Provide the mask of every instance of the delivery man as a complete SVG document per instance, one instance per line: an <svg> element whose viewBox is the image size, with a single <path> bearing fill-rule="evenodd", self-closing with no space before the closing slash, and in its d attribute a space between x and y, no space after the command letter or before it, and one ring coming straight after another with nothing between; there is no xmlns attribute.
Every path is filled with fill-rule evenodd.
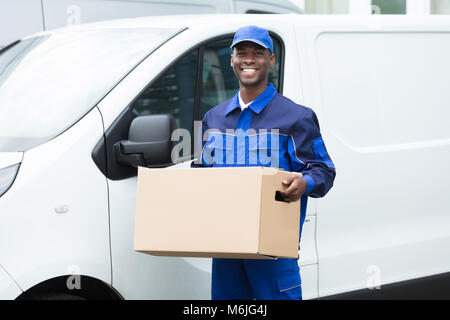
<svg viewBox="0 0 450 320"><path fill-rule="evenodd" d="M306 215L307 197L323 197L332 186L335 176L335 167L328 154L321 136L317 117L311 109L297 104L277 93L273 85L268 82L268 73L275 63L272 40L267 30L254 26L246 26L236 31L232 44L231 65L239 82L239 90L235 96L207 112L202 122L203 146L201 154L192 167L274 166L294 173L282 183L287 187L281 195L288 202L301 200L300 225L300 232ZM212 299L302 299L300 272L297 259L280 259L274 260L236 259L213 259L212 272Z"/></svg>

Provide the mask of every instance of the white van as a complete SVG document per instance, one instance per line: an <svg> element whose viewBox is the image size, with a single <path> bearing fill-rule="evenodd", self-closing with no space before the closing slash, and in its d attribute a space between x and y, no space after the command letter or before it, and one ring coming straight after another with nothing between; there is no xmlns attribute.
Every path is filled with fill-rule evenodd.
<svg viewBox="0 0 450 320"><path fill-rule="evenodd" d="M450 89L450 21L445 17L376 16L201 15L141 18L88 24L27 37L0 52L0 299L61 297L147 299L210 299L211 259L156 257L133 251L136 185L136 165L146 161L149 166L165 166L164 161L152 157L150 141L169 139L170 134L157 129L171 115L176 121L176 126L192 132L194 120L201 120L207 110L235 93L237 84L230 66L229 47L234 32L241 26L252 24L267 28L273 36L277 61L269 79L281 93L299 103L313 108L320 121L322 134L338 172L334 187L324 199L310 199L299 252L304 299L345 297L448 297L450 273L450 172L446 162L450 157ZM153 124L145 133L129 126L138 117ZM177 165L189 166L189 161Z"/></svg>
<svg viewBox="0 0 450 320"><path fill-rule="evenodd" d="M32 0L25 1L8 0L0 0L0 49L12 42L27 35L34 33L76 24L95 22L106 20L162 15L189 14L238 13L304 13L298 7L288 0L156 0L143 0L139 1L131 0Z"/></svg>

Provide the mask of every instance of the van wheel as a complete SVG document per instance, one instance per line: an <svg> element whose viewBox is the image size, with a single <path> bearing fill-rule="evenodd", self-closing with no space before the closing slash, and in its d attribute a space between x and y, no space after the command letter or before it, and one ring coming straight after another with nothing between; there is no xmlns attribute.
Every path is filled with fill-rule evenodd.
<svg viewBox="0 0 450 320"><path fill-rule="evenodd" d="M124 300L121 296L114 288L102 281L88 276L82 276L81 279L82 288L75 290L68 289L67 284L67 276L62 276L54 278L42 282L28 289L15 299L20 300Z"/></svg>
<svg viewBox="0 0 450 320"><path fill-rule="evenodd" d="M36 300L86 300L86 299L76 296L73 295L56 293L54 294L50 293L48 294L43 294L36 296L31 299Z"/></svg>

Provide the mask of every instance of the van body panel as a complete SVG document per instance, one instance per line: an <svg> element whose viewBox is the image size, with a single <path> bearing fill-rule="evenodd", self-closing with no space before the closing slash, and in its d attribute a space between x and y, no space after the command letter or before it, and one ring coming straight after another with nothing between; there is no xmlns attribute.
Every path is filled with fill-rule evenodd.
<svg viewBox="0 0 450 320"><path fill-rule="evenodd" d="M0 169L5 168L9 166L17 164L21 162L23 157L23 152L0 152Z"/></svg>
<svg viewBox="0 0 450 320"><path fill-rule="evenodd" d="M449 91L443 88L450 81L449 45L449 22L442 19L426 19L378 17L346 25L317 27L304 21L298 23L298 37L306 39L309 70L305 75L310 77L306 99L308 105L315 105L321 124L322 134L338 171L334 187L326 197L318 202L317 217L317 241L319 261L319 296L326 296L366 288L381 288L387 284L447 272L450 267L450 258L445 253L450 246L450 207L445 195L448 189L449 171L438 163L450 156L449 130L446 119L450 116L448 108ZM426 179L419 174L426 167Z"/></svg>
<svg viewBox="0 0 450 320"><path fill-rule="evenodd" d="M210 262L206 259L191 263L194 259L171 257L156 257L133 251L134 228L136 204L137 178L135 177L119 181L109 181L111 221L111 242L113 269L113 287L126 299L210 299Z"/></svg>
<svg viewBox="0 0 450 320"><path fill-rule="evenodd" d="M95 108L69 130L50 141L25 152L23 160L15 181L10 190L0 198L0 263L14 280L25 290L41 282L58 276L76 274L88 275L111 284L111 264L110 260L107 185L106 180L91 159L91 150L103 134L101 116L97 108Z"/></svg>
<svg viewBox="0 0 450 320"><path fill-rule="evenodd" d="M0 297L5 300L7 299L9 300L13 300L23 292L21 290L13 280L7 273L5 269L0 265Z"/></svg>

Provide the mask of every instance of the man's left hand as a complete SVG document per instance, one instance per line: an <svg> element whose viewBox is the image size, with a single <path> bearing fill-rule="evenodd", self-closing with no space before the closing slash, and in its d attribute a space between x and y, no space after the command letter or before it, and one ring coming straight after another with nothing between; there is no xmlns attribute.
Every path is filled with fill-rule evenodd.
<svg viewBox="0 0 450 320"><path fill-rule="evenodd" d="M300 199L301 196L306 192L307 188L307 183L305 179L299 174L293 174L293 175L283 181L282 184L288 188L283 191L280 191L281 196L282 196L284 201L289 202L294 202Z"/></svg>

